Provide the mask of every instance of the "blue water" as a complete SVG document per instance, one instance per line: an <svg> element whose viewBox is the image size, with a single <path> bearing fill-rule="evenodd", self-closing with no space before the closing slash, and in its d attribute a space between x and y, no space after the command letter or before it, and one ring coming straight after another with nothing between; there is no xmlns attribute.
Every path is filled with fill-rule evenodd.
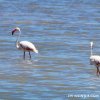
<svg viewBox="0 0 100 100"><path fill-rule="evenodd" d="M0 100L84 100L82 99L91 100L99 100L100 96L100 77L96 77L96 70L95 66L91 66L89 62L90 52L90 41L94 41L94 53L99 55L100 53L100 38L100 0L25 0L0 0ZM23 60L23 52L16 49L15 44L17 33L13 37L10 32L16 27L20 27L22 32L20 40L27 40L33 42L39 51L39 54L32 53L32 60L29 60L28 52L26 55L26 60ZM80 97L67 97L72 94L73 95L97 95L97 97L88 97L84 98Z"/></svg>

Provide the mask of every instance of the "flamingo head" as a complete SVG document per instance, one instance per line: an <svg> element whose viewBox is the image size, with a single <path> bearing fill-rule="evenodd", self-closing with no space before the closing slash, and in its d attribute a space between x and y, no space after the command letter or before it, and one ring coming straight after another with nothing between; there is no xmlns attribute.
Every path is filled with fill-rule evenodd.
<svg viewBox="0 0 100 100"><path fill-rule="evenodd" d="M20 29L21 28L17 27L13 30L12 31L12 35L17 31L21 32L20 31Z"/></svg>
<svg viewBox="0 0 100 100"><path fill-rule="evenodd" d="M93 47L93 42L94 41L90 42L90 46Z"/></svg>

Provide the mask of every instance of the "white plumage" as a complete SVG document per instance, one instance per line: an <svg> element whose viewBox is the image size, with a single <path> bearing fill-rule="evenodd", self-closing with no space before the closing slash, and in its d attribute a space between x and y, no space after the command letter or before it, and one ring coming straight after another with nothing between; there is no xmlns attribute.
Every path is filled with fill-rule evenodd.
<svg viewBox="0 0 100 100"><path fill-rule="evenodd" d="M21 34L20 28L16 27L12 32L12 36L16 31L19 31L19 35L16 41L16 47L19 49L24 51L24 56L23 56L25 60L25 53L26 51L29 52L30 60L31 58L30 50L31 51L37 53L38 53L38 51L34 45L34 44L28 41L20 41L19 43L19 39Z"/></svg>
<svg viewBox="0 0 100 100"><path fill-rule="evenodd" d="M91 62L94 63L100 63L100 56L96 55L92 55L90 58Z"/></svg>
<svg viewBox="0 0 100 100"><path fill-rule="evenodd" d="M97 72L97 76L99 76L100 74L100 68L99 70L100 64L100 56L96 55L93 55L92 48L93 50L93 42L90 43L91 47L91 51L90 62L91 65L95 65L97 69L96 74Z"/></svg>
<svg viewBox="0 0 100 100"><path fill-rule="evenodd" d="M23 49L27 51L32 51L36 53L38 53L38 51L34 45L30 42L26 41L22 41L20 42L19 43L17 48L20 49L24 50Z"/></svg>

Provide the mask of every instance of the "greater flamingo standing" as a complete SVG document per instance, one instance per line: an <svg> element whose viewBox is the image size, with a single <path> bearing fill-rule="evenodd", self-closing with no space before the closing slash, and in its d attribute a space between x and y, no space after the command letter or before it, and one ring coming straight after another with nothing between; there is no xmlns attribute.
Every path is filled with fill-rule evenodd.
<svg viewBox="0 0 100 100"><path fill-rule="evenodd" d="M16 45L17 49L23 50L24 52L23 58L25 59L25 53L26 51L29 52L30 60L31 58L31 52L30 54L31 51L37 53L38 53L38 51L34 45L35 44L30 43L32 42L26 41L21 41L19 42L20 37L21 33L21 31L19 27L17 27L12 31L12 35L14 35L14 33L18 31L19 33L19 34L16 41Z"/></svg>
<svg viewBox="0 0 100 100"><path fill-rule="evenodd" d="M93 47L93 42L90 42L91 47L91 51L90 62L91 65L95 65L97 69L96 74L97 72L97 76L99 76L100 74L100 68L99 70L100 64L100 56L96 55L93 55L93 51L92 53Z"/></svg>

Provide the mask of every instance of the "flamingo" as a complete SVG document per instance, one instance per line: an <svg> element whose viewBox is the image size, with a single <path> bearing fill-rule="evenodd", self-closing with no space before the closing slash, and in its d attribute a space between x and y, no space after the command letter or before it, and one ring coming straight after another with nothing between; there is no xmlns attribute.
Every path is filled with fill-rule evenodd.
<svg viewBox="0 0 100 100"><path fill-rule="evenodd" d="M37 53L38 53L38 51L34 45L34 44L28 41L21 41L19 42L20 37L21 33L21 31L19 27L16 27L16 28L12 30L12 34L13 36L15 32L19 32L19 34L16 41L16 45L17 49L25 51L24 52L24 53L23 57L25 61L25 52L29 52L29 56L31 60L31 52L30 54L31 51Z"/></svg>
<svg viewBox="0 0 100 100"><path fill-rule="evenodd" d="M92 53L93 47L93 42L90 42L91 50L90 63L91 65L95 65L97 70L96 72L98 77L100 74L100 67L99 69L100 65L100 56L96 55L93 55L93 51Z"/></svg>

